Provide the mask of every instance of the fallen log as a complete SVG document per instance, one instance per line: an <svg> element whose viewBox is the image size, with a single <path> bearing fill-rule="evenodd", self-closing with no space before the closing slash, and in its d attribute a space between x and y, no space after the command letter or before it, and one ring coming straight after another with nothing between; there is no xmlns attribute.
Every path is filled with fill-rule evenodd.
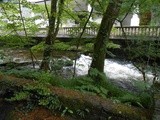
<svg viewBox="0 0 160 120"><path fill-rule="evenodd" d="M132 106L128 106L123 104L118 103L114 103L113 101L109 99L105 99L97 96L84 93L83 93L79 91L66 89L58 87L53 87L55 86L48 85L48 87L53 94L58 96L59 100L63 103L63 106L65 106L74 110L83 110L87 108L89 111L89 113L85 115L85 119L88 120L109 120L107 119L114 120L150 120L151 118L151 113L150 111L146 109L138 108ZM19 88L23 86L28 84L37 85L37 82L30 80L19 78L14 77L10 76L0 75L0 89L1 93L7 88L7 89L12 87Z"/></svg>

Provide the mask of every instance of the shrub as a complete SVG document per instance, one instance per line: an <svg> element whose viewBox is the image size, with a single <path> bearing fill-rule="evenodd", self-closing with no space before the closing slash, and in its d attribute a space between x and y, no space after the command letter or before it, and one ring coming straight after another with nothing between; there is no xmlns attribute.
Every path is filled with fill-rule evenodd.
<svg viewBox="0 0 160 120"><path fill-rule="evenodd" d="M70 47L71 46L63 42L58 42L60 43L56 43L53 45L53 49L58 50L69 50Z"/></svg>
<svg viewBox="0 0 160 120"><path fill-rule="evenodd" d="M32 47L31 50L34 52L40 52L44 51L44 42L43 42L39 43L39 44Z"/></svg>

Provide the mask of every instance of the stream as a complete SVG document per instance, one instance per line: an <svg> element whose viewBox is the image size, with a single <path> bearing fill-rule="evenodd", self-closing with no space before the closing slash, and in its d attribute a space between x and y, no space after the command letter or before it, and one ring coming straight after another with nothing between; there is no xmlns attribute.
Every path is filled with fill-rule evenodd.
<svg viewBox="0 0 160 120"><path fill-rule="evenodd" d="M135 66L132 65L132 63L125 61L113 59L106 59L105 62L104 72L108 78L109 79L114 83L123 88L128 89L134 91L134 85L137 81L139 82L143 82L143 78L142 75ZM31 57L28 51L24 50L5 50L5 52L3 52L3 60L1 57L0 63L11 61L14 62L26 62L31 61ZM86 75L90 66L92 59L90 56L85 55L81 54L77 60L76 69L76 74L77 76ZM75 54L73 55L70 53L64 52L59 54L59 53L54 52L54 56L58 59L70 60L74 58ZM73 66L67 66L63 67L62 72L64 76L68 75L72 75L73 71L74 65L73 63ZM151 85L153 77L154 76L150 73L152 72L148 72L146 76L147 78L147 82ZM36 54L36 59L40 62L42 58L42 54ZM39 65L37 65L36 68L39 68ZM158 78L159 80L160 78L160 74ZM29 66L32 67L32 65ZM72 62L74 63L74 61Z"/></svg>

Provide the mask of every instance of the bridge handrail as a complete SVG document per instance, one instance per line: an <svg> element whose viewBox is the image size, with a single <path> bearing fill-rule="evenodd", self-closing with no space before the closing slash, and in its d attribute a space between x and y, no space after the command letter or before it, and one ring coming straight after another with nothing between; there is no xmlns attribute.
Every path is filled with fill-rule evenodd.
<svg viewBox="0 0 160 120"><path fill-rule="evenodd" d="M160 26L125 26L123 27L113 27L116 28L112 30L115 31L111 33L111 36L124 36L124 32L126 36L140 36L155 37L160 37Z"/></svg>
<svg viewBox="0 0 160 120"><path fill-rule="evenodd" d="M160 26L127 26L119 27L115 26L117 27L113 27L113 29L112 29L110 37L114 38L119 37L124 37L124 32L127 37L136 37L143 36L155 38L160 38ZM84 27L60 27L59 30L58 35L62 36L66 36L70 37L74 36L76 37L82 32L83 28ZM96 36L98 32L98 28L94 27L86 27L84 35L86 37L90 37L90 36L94 37ZM39 28L39 29L35 35L46 35L47 33L48 28ZM22 35L23 34L23 30L21 31L20 29L19 33ZM1 31L2 33L1 34L4 32L2 31Z"/></svg>
<svg viewBox="0 0 160 120"><path fill-rule="evenodd" d="M122 27L113 27L113 29L111 33L111 37L121 36L122 37L123 37L125 32L126 36L143 36L143 35L151 37L160 37L160 26L126 26ZM63 31L63 33L61 34L69 35L73 34L76 35L82 31L83 27L63 27L59 29ZM85 32L86 33L89 35L96 35L98 31L98 28L94 27L86 27ZM123 32L124 30L124 34Z"/></svg>
<svg viewBox="0 0 160 120"><path fill-rule="evenodd" d="M119 26L115 26L115 28L160 28L160 26L149 26L145 25L147 26L122 26L124 27Z"/></svg>
<svg viewBox="0 0 160 120"><path fill-rule="evenodd" d="M82 32L83 28L84 27L60 27L59 30L58 34L63 35L70 35L73 36L71 35L76 36ZM97 29L96 27L86 27L85 29L85 33L86 35L90 35L95 36L96 35L98 30ZM39 31L43 31L43 32L47 31L48 28L40 28Z"/></svg>

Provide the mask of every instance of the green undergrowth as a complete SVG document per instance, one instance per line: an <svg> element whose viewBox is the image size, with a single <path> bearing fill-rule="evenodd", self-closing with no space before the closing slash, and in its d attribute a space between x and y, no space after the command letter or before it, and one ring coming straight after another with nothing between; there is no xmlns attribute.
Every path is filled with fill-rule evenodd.
<svg viewBox="0 0 160 120"><path fill-rule="evenodd" d="M22 78L30 79L36 81L40 82L38 83L49 84L53 86L62 87L64 87L62 88L77 90L82 92L100 96L100 97L112 99L115 102L120 103L124 103L128 105L133 105L138 107L149 108L152 106L152 99L151 92L150 92L147 90L141 90L141 92L137 93L133 93L124 89L120 88L109 81L105 75L101 74L100 75L99 79L95 80L93 80L94 76L96 73L97 72L93 72L93 76L92 74L91 77L87 76L83 76L72 78L65 79L59 76L54 75L53 73L35 70L27 69L22 70L24 69L18 70L15 69L5 72L5 74L12 75Z"/></svg>
<svg viewBox="0 0 160 120"><path fill-rule="evenodd" d="M28 84L24 85L20 88L18 89L14 89L14 90L13 94L12 94L6 98L5 99L6 101L11 102L16 102L21 101L23 105L23 107L17 107L18 110L20 110L25 113L30 111L37 107L37 106L41 106L46 108L52 111L56 111L56 112L61 114L62 116L66 114L73 114L73 112L72 108L69 108L63 104L57 95L53 94L47 86L48 85L39 82L35 85Z"/></svg>
<svg viewBox="0 0 160 120"><path fill-rule="evenodd" d="M30 38L23 37L12 35L6 35L4 36L0 36L0 40L2 45L1 44L1 48L3 45L3 49L5 46L7 48L9 47L12 48L10 47L15 48L24 48L25 46L29 46L33 44L34 44L34 40Z"/></svg>
<svg viewBox="0 0 160 120"><path fill-rule="evenodd" d="M52 45L52 49L55 50L63 50L61 51L71 50L71 46L69 44L62 42L57 41L57 42L54 43L54 45ZM40 52L44 51L44 42L43 42L39 43L39 44L34 46L31 48L32 52Z"/></svg>
<svg viewBox="0 0 160 120"><path fill-rule="evenodd" d="M87 39L82 40L78 42L77 40L79 39L73 39L75 40L71 40L68 42L64 42L57 40L55 42L53 46L52 44L52 48L53 50L66 51L75 51L79 50L77 51L88 52L93 52L93 50L94 40L92 39L87 40ZM39 44L32 47L31 50L34 52L42 52L44 49L44 42L43 42L39 43ZM110 41L107 44L106 42L106 47L109 49L121 48L119 47L121 46ZM78 48L77 50L77 46L78 44Z"/></svg>

